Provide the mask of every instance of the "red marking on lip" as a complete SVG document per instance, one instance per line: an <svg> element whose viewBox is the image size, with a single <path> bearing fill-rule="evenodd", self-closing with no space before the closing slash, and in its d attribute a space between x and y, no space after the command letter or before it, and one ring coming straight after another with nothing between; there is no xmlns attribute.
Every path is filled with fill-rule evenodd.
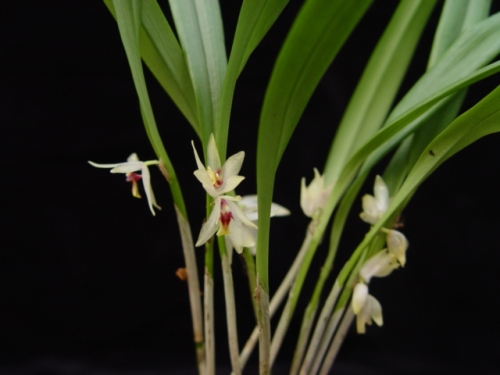
<svg viewBox="0 0 500 375"><path fill-rule="evenodd" d="M126 181L131 182L137 182L142 179L142 176L136 173L132 172L133 173L127 174Z"/></svg>

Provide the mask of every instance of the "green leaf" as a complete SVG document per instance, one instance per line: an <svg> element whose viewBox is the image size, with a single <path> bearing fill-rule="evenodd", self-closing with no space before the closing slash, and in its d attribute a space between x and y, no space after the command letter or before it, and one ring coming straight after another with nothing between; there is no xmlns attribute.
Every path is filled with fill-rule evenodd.
<svg viewBox="0 0 500 375"><path fill-rule="evenodd" d="M384 179L391 192L397 191L404 180L407 172L411 169L422 151L433 138L454 120L465 97L466 89L442 101L428 114L414 121L423 121L417 131L402 142L384 173ZM456 40L463 30L487 18L490 2L489 0L472 1L464 0L446 1L442 11L436 32L428 64L428 70L439 60Z"/></svg>
<svg viewBox="0 0 500 375"><path fill-rule="evenodd" d="M391 114L388 121L390 121L399 116L417 103L430 96L453 82L457 81L480 68L497 56L500 50L500 13L499 13L465 30L457 40L453 43L439 60L433 66L430 70L426 72L398 104Z"/></svg>
<svg viewBox="0 0 500 375"><path fill-rule="evenodd" d="M379 231L387 219L396 212L401 210L425 179L444 162L456 153L472 143L485 136L496 132L500 132L500 108L498 104L500 101L500 85L497 88L467 112L460 116L449 126L433 140L423 152L398 192L392 199L387 211L372 228L358 248L364 248Z"/></svg>
<svg viewBox="0 0 500 375"><path fill-rule="evenodd" d="M160 84L171 98L199 135L200 131L198 123L198 118L194 93L191 80L183 53L171 28L156 1L157 0L143 0L141 4L141 16L142 26L140 30L140 36L139 43L141 56L146 64ZM112 0L104 0L104 2L114 17L116 18Z"/></svg>
<svg viewBox="0 0 500 375"><path fill-rule="evenodd" d="M377 131L384 121L410 62L421 34L436 1L420 0L421 1L407 0L401 2L373 52L346 110L338 129L327 160L324 172L327 184L336 180L346 161Z"/></svg>
<svg viewBox="0 0 500 375"><path fill-rule="evenodd" d="M221 159L225 159L231 108L237 79L245 65L250 55L276 20L283 9L288 4L289 0L244 0L238 20L234 39L228 63L221 100L220 114L215 129L215 136L216 142L219 148Z"/></svg>
<svg viewBox="0 0 500 375"><path fill-rule="evenodd" d="M182 195L176 176L175 171L171 163L158 131L151 105L144 76L140 54L139 37L141 22L141 0L113 0L117 23L130 67L134 83L139 99L141 113L146 129L148 137L157 155L163 163L168 174L173 197L179 211L187 218L187 214Z"/></svg>
<svg viewBox="0 0 500 375"><path fill-rule="evenodd" d="M218 0L169 0L178 36L186 56L189 71L193 84L197 105L203 143L205 149L210 135L214 130L214 125L217 121L223 84L227 63L222 22Z"/></svg>
<svg viewBox="0 0 500 375"><path fill-rule="evenodd" d="M268 292L268 274L267 264L269 229L269 215L276 170L282 155L304 109L319 81L345 41L370 4L370 0L351 1L333 0L309 0L304 5L294 23L279 55L266 93L259 128L257 158L257 188L259 196L259 232L257 254L257 272L266 292Z"/></svg>

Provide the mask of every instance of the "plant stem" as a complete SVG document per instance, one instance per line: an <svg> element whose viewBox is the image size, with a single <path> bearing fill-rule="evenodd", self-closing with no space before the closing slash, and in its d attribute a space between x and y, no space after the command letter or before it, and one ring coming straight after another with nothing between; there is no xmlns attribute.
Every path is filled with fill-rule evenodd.
<svg viewBox="0 0 500 375"><path fill-rule="evenodd" d="M205 331L206 365L206 375L215 375L215 359L214 314L213 287L213 245L212 241L208 241L205 245L205 266L204 289L204 313Z"/></svg>
<svg viewBox="0 0 500 375"><path fill-rule="evenodd" d="M222 264L224 288L226 307L226 317L227 321L228 337L230 356L232 366L232 370L235 375L241 375L241 368L239 362L239 351L238 338L236 314L236 309L234 295L234 287L231 268L225 244L225 238L220 236L218 241Z"/></svg>
<svg viewBox="0 0 500 375"><path fill-rule="evenodd" d="M369 249L366 249L356 263L347 263L349 269L348 280L338 278L334 285L330 294L332 296L331 300L326 302L321 317L329 317L328 325L317 330L319 334L318 338L320 342L315 341L315 344L308 349L308 355L312 360L312 367L311 361L307 362L309 367L301 369L301 374L316 374L320 366L331 339L345 310L351 309L347 304L351 296L353 287L357 281L359 271L365 260ZM339 298L337 299L340 290L338 286L343 285L343 289ZM374 240L372 245L378 241ZM345 269L343 274L347 274ZM330 313L333 309L334 313ZM335 307L333 308L332 303Z"/></svg>
<svg viewBox="0 0 500 375"><path fill-rule="evenodd" d="M249 283L250 295L256 320L257 322L258 316L258 308L256 300L254 297L256 288L256 275L255 264L252 253L249 248L244 248L242 255L246 268Z"/></svg>
<svg viewBox="0 0 500 375"><path fill-rule="evenodd" d="M199 281L195 255L192 235L189 223L184 217L176 205L174 205L177 217L181 238L187 273L187 279L192 318L198 369L200 375L205 375L205 356L203 338L202 312Z"/></svg>
<svg viewBox="0 0 500 375"><path fill-rule="evenodd" d="M328 375L329 371L333 364L339 349L353 320L354 316L353 310L349 307L345 313L341 323L337 332L331 344L319 373L321 375Z"/></svg>
<svg viewBox="0 0 500 375"><path fill-rule="evenodd" d="M257 274L257 285L256 294L258 303L259 339L259 375L270 375L270 351L271 333L269 309L269 293L264 288L263 284L259 278L259 274Z"/></svg>
<svg viewBox="0 0 500 375"><path fill-rule="evenodd" d="M270 317L272 317L283 300L293 281L303 260L312 237L311 233L308 231L301 247L293 263L279 287L274 294L269 306ZM239 358L241 369L245 366L254 348L259 336L259 326L256 326L247 341L240 355L240 360Z"/></svg>
<svg viewBox="0 0 500 375"><path fill-rule="evenodd" d="M335 305L338 296L342 288L336 281L329 295L321 312L308 348L304 361L300 370L300 374L308 374L311 365L324 332L328 325L331 315L331 313ZM301 358L297 358L298 360L298 366L300 366L300 362ZM312 318L310 321L312 325Z"/></svg>

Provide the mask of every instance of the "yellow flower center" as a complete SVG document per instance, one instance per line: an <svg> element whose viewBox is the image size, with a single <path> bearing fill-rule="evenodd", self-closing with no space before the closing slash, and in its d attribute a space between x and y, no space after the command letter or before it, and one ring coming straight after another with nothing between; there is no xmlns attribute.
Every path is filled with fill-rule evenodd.
<svg viewBox="0 0 500 375"><path fill-rule="evenodd" d="M210 167L207 167L207 172L212 182L213 186L217 188L223 185L223 179L221 175L221 171L219 168L218 170L214 172Z"/></svg>

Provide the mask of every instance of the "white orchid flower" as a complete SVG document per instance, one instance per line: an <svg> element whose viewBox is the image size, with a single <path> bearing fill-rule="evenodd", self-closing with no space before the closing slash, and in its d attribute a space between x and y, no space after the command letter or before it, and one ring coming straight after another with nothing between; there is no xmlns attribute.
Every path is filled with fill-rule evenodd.
<svg viewBox="0 0 500 375"><path fill-rule="evenodd" d="M324 176L320 175L319 171L314 167L314 177L310 184L306 188L305 178L301 178L301 191L300 204L303 211L305 215L311 218L317 214L318 210L321 210L324 206L333 188L333 184L325 187Z"/></svg>
<svg viewBox="0 0 500 375"><path fill-rule="evenodd" d="M360 275L365 282L369 283L372 277L384 277L389 275L395 269L399 268L399 264L395 255L387 251L387 248L379 252L366 261L362 267L360 271Z"/></svg>
<svg viewBox="0 0 500 375"><path fill-rule="evenodd" d="M389 253L393 254L401 265L403 268L406 262L406 251L409 245L409 243L405 236L400 231L390 229L382 228L383 232L387 233L386 241Z"/></svg>
<svg viewBox="0 0 500 375"><path fill-rule="evenodd" d="M244 247L250 247L255 246L256 240L256 232L257 226L251 221L245 215L235 202L240 200L242 197L220 196L215 199L214 203L214 207L207 221L203 224L197 241L195 246L200 246L207 242L212 237L217 230L217 236L227 236L238 253L242 252Z"/></svg>
<svg viewBox="0 0 500 375"><path fill-rule="evenodd" d="M228 158L223 166L221 166L220 158L213 134L211 134L208 145L207 152L207 157L208 161L206 169L202 163L192 141L192 144L198 169L193 173L202 184L208 194L215 198L235 189L245 177L238 175L244 159L245 153L242 151Z"/></svg>
<svg viewBox="0 0 500 375"><path fill-rule="evenodd" d="M352 307L356 317L356 326L358 334L364 334L366 331L365 324L371 325L373 321L379 326L383 325L382 307L377 299L368 293L368 286L363 283L358 283L354 288L352 300Z"/></svg>
<svg viewBox="0 0 500 375"><path fill-rule="evenodd" d="M241 210L249 220L256 224L258 219L258 199L257 195L249 195L243 196L240 200L236 202ZM290 215L290 211L286 208L280 205L273 202L271 205L270 217L279 217L286 216ZM227 235L226 240L226 247L228 251L229 255L234 247L229 237ZM254 246L248 247L254 256L256 253L256 248L254 244ZM257 228L249 228L254 233L255 239L257 236Z"/></svg>
<svg viewBox="0 0 500 375"><path fill-rule="evenodd" d="M258 199L257 195L248 195L242 197L240 201L237 202L238 205L248 218L250 220L254 222L258 221ZM286 216L290 215L290 211L286 208L276 203L272 202L271 206L270 217L279 217Z"/></svg>
<svg viewBox="0 0 500 375"><path fill-rule="evenodd" d="M91 161L87 161L93 166L99 168L111 168L111 173L125 173L127 181L132 183L132 193L134 197L141 198L138 188L137 182L142 179L144 188L148 202L149 208L154 216L155 212L153 206L160 210L162 209L157 203L152 188L148 166L153 165L157 165L160 163L156 160L148 161L144 162L139 160L137 154L133 153L127 158L127 162L112 164L98 164ZM141 170L141 174L134 173Z"/></svg>
<svg viewBox="0 0 500 375"><path fill-rule="evenodd" d="M377 175L375 179L374 188L374 196L367 194L362 197L362 205L363 211L360 215L361 219L366 222L372 225L376 223L379 219L386 211L389 205L389 192L387 187L385 183L381 177Z"/></svg>

